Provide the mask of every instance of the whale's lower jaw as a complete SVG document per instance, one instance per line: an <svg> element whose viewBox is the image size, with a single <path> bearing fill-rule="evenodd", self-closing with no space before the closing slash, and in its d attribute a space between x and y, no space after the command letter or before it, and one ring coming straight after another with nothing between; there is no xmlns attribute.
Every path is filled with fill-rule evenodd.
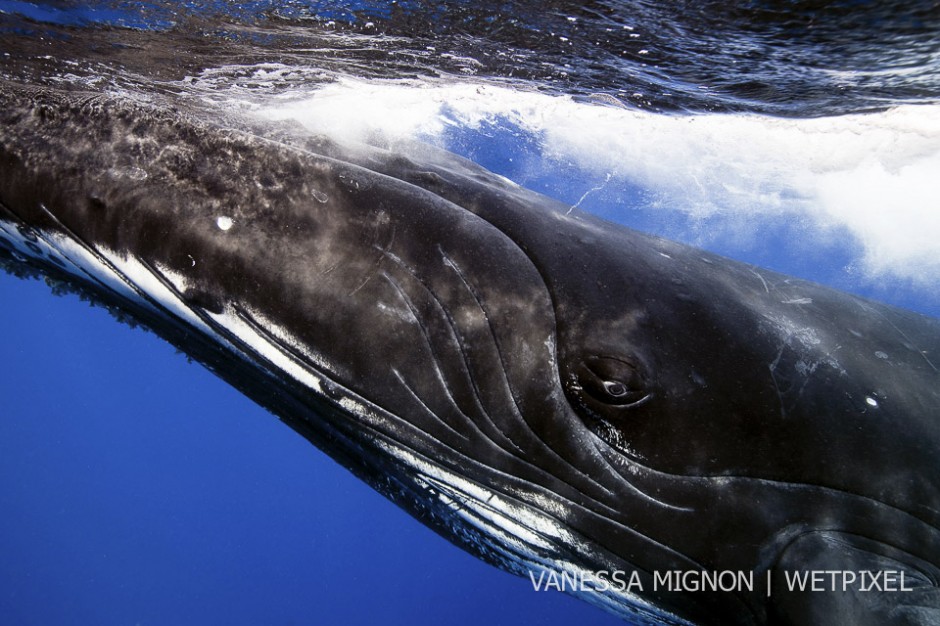
<svg viewBox="0 0 940 626"><path fill-rule="evenodd" d="M402 420L332 380L328 374L309 365L316 355L299 354L300 347L268 320L259 324L258 315L234 304L217 313L194 305L184 298L186 282L171 271L110 250L93 248L67 233L38 230L19 223L12 211L0 205L0 267L21 273L34 271L65 291L73 291L97 305L106 306L120 321L148 328L261 404L368 484L453 543L497 567L533 581L547 575L582 581L601 569L623 568L623 564L601 553L556 518L512 495L485 487L481 481L455 473L382 432L380 424ZM565 591L637 624L687 624L691 623L615 585L601 591L589 586L573 586ZM587 570L583 563L597 563L596 570Z"/></svg>

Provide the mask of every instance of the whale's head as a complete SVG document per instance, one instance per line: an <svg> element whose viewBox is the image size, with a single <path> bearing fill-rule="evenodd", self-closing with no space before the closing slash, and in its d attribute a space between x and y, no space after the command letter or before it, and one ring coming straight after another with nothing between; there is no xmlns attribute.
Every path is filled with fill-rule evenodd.
<svg viewBox="0 0 940 626"><path fill-rule="evenodd" d="M774 617L758 578L792 562L795 554L831 554L826 567L897 566L923 587L937 581L939 506L935 459L939 385L931 356L940 352L937 323L587 218L451 157L430 151L405 157L381 148L347 147L296 131L210 123L170 107L5 86L2 91L4 132L0 137L0 240L8 255L70 278L91 294L125 310L212 368L439 533L494 564L520 574L622 572L631 585L589 584L578 588L588 599L638 620L759 622ZM746 571L758 577L755 588L691 593L656 583L662 573L719 570Z"/></svg>

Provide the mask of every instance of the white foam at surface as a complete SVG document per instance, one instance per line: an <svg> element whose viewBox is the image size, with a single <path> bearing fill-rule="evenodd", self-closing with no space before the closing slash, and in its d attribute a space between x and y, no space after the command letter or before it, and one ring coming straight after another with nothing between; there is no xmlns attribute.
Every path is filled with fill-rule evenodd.
<svg viewBox="0 0 940 626"><path fill-rule="evenodd" d="M479 128L491 123L514 127L539 137L543 156L556 163L576 165L595 179L586 183L587 190L611 178L639 185L657 198L657 207L701 218L718 215L743 222L754 216L811 220L820 232L846 229L861 245L857 267L870 277L896 276L930 286L940 280L940 129L940 105L906 105L883 112L811 119L788 119L752 114L666 115L579 102L567 97L524 92L495 85L465 82L393 81L365 81L342 78L322 88L266 104L257 112L269 118L297 120L314 130L359 141L377 132L392 140L416 137L442 142L449 127ZM581 207L590 210L590 196Z"/></svg>

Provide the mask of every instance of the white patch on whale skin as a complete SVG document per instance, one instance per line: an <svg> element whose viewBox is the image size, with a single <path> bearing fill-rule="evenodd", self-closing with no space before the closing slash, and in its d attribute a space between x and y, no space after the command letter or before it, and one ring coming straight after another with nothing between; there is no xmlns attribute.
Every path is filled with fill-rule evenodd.
<svg viewBox="0 0 940 626"><path fill-rule="evenodd" d="M49 264L51 258L58 259L60 268L84 282L94 282L104 289L123 299L163 317L169 317L187 325L206 336L216 344L247 360L253 359L219 332L219 328L226 330L278 370L289 375L303 385L322 393L321 378L277 344L290 346L315 365L329 371L329 365L280 327L258 312L250 311L251 315L275 341L257 332L229 306L221 315L206 311L201 314L183 300L182 296L188 285L186 277L159 264L151 268L141 261L106 248L92 250L61 233L33 230L35 241L24 236L14 224L0 220L0 235L17 255Z"/></svg>
<svg viewBox="0 0 940 626"><path fill-rule="evenodd" d="M216 224L219 229L223 231L227 231L231 229L234 224L233 219L227 216L221 216L216 219Z"/></svg>
<svg viewBox="0 0 940 626"><path fill-rule="evenodd" d="M416 324L415 318L411 315L410 311L400 309L389 305L383 302L377 302L376 307L385 314L400 320L409 324Z"/></svg>
<svg viewBox="0 0 940 626"><path fill-rule="evenodd" d="M171 281L169 285L142 262L133 257L122 255L102 248L99 252L133 284L155 301L174 317L213 339L216 343L227 347L228 343L206 324L182 299L179 292L174 289Z"/></svg>
<svg viewBox="0 0 940 626"><path fill-rule="evenodd" d="M563 509L560 504L550 505L543 510L508 498L387 440L377 438L373 441L386 453L406 466L417 485L429 491L446 507L450 509L470 527L475 529L486 538L482 548L497 552L505 561L510 570L521 576L543 572L570 575L576 579L587 578L594 574L581 566L567 560L553 559L545 555L562 546L566 549L591 553L591 548L565 528L552 514L553 509ZM678 616L664 611L632 593L612 587L604 592L586 588L572 593L590 603L640 624L689 624Z"/></svg>
<svg viewBox="0 0 940 626"><path fill-rule="evenodd" d="M264 327L267 333L276 338L279 344L288 346L293 350L299 353L310 363L324 373L335 376L339 373L339 369L332 363L328 361L320 354L313 351L310 346L299 339L282 326L275 322L261 311L242 306L245 311L249 313L254 320Z"/></svg>
<svg viewBox="0 0 940 626"><path fill-rule="evenodd" d="M190 286L189 281L184 275L178 273L159 263L155 263L154 266L171 285L180 293L185 293Z"/></svg>
<svg viewBox="0 0 940 626"><path fill-rule="evenodd" d="M139 260L103 247L93 250L62 233L56 232L34 231L37 238L33 244L43 250L41 255L25 244L26 240L12 223L0 221L0 230L7 240L14 244L15 250L45 263L52 257L61 260L59 267L81 281L97 283L99 287L112 293L116 296L163 317L169 316L188 325L221 346L237 353L238 350L206 323L182 298L187 286L186 278L158 264L152 269Z"/></svg>
<svg viewBox="0 0 940 626"><path fill-rule="evenodd" d="M23 257L35 259L43 263L56 264L51 259L58 259L62 270L81 280L96 282L103 288L133 303L153 310L152 304L143 297L137 289L112 266L108 262L108 258L99 251L92 251L64 234L39 230L30 231L36 236L35 240L29 239L20 232L16 225L6 221L0 221L0 234L12 247L13 251Z"/></svg>
<svg viewBox="0 0 940 626"><path fill-rule="evenodd" d="M226 330L240 340L253 352L271 365L273 370L285 373L301 384L319 393L323 393L321 377L305 366L281 347L259 332L247 321L241 317L233 307L229 304L222 313L205 312L207 316L212 319L213 323Z"/></svg>
<svg viewBox="0 0 940 626"><path fill-rule="evenodd" d="M832 353L838 350L838 345L834 350L825 351L824 343L817 329L806 326L802 326L788 317L772 313L765 313L764 317L771 327L771 332L777 335L781 340L780 352L777 356L778 362L784 349L788 346L799 354L807 369L811 373L820 362L825 364L838 372L842 376L847 376L848 373ZM771 372L776 366L777 360L771 366Z"/></svg>

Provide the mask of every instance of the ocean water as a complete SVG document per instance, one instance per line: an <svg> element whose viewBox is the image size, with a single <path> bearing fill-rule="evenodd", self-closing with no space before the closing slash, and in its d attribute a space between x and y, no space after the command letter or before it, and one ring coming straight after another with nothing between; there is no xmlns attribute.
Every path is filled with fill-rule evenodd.
<svg viewBox="0 0 940 626"><path fill-rule="evenodd" d="M278 120L354 140L395 142L420 139L469 158L514 181L617 223L929 315L940 316L940 8L932 2L472 2L36 3L0 0L0 77L142 98L159 93L202 108ZM558 593L535 593L530 583L478 562L424 528L266 413L151 333L116 323L111 316L72 295L56 297L43 281L0 275L0 398L0 624L411 624L620 623L597 609Z"/></svg>

